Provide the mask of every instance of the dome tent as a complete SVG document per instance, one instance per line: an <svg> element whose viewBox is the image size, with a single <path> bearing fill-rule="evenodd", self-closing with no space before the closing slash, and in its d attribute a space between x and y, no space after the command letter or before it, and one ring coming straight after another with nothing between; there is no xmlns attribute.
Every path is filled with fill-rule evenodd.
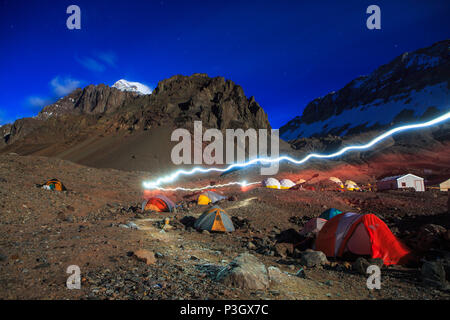
<svg viewBox="0 0 450 320"><path fill-rule="evenodd" d="M224 200L228 198L215 192L211 191L205 191L199 195L197 202L200 205L207 205L211 203L215 203L221 200Z"/></svg>
<svg viewBox="0 0 450 320"><path fill-rule="evenodd" d="M294 186L295 186L295 183L289 179L282 179L280 182L280 188L283 189L289 189Z"/></svg>
<svg viewBox="0 0 450 320"><path fill-rule="evenodd" d="M171 212L173 211L175 207L175 203L164 195L157 195L157 196L149 198L142 203L142 211L153 210L151 211L162 212Z"/></svg>
<svg viewBox="0 0 450 320"><path fill-rule="evenodd" d="M330 177L329 180L333 182L334 182L340 186L340 188L344 188L344 184L343 183L339 178L335 177Z"/></svg>
<svg viewBox="0 0 450 320"><path fill-rule="evenodd" d="M404 264L410 261L412 257L411 251L394 236L386 224L380 219L373 214L364 214L350 213L339 214L327 222L318 233L315 243L315 250L324 252L329 257L342 257L344 253L348 252L358 255L366 255L372 258L381 258L385 265L400 264Z"/></svg>
<svg viewBox="0 0 450 320"><path fill-rule="evenodd" d="M350 191L355 191L360 189L356 183L357 182L355 182L351 180L346 180L345 185L346 189Z"/></svg>
<svg viewBox="0 0 450 320"><path fill-rule="evenodd" d="M236 231L230 218L223 209L218 206L214 206L208 210L201 215L195 222L194 227L199 230L215 231L220 232L229 232Z"/></svg>
<svg viewBox="0 0 450 320"><path fill-rule="evenodd" d="M61 191L65 191L67 190L65 186L64 186L62 182L55 178L50 180L49 180L42 186L45 188L51 190Z"/></svg>
<svg viewBox="0 0 450 320"><path fill-rule="evenodd" d="M280 189L280 183L277 179L273 178L266 178L262 183L263 186L267 188L278 189Z"/></svg>

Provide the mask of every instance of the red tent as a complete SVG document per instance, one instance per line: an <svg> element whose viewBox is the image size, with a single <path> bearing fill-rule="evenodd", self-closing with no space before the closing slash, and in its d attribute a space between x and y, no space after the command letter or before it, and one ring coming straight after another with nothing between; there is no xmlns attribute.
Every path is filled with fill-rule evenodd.
<svg viewBox="0 0 450 320"><path fill-rule="evenodd" d="M322 228L318 234L315 245L316 250L324 252L328 257L340 257L347 251L357 255L369 255L373 258L381 258L385 265L398 264L406 264L411 258L411 251L394 236L386 224L380 219L372 214L368 214L362 215L354 213L344 213L336 216L329 220Z"/></svg>

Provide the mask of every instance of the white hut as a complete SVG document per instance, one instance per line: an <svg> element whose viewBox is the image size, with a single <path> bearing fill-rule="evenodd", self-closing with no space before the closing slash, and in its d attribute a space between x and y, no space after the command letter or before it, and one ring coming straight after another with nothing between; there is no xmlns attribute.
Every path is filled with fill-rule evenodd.
<svg viewBox="0 0 450 320"><path fill-rule="evenodd" d="M386 190L390 189L392 190L406 188L413 188L417 191L425 191L424 179L415 175L411 174L405 174L407 175L402 175L383 178L383 179L377 182L377 186L378 190Z"/></svg>

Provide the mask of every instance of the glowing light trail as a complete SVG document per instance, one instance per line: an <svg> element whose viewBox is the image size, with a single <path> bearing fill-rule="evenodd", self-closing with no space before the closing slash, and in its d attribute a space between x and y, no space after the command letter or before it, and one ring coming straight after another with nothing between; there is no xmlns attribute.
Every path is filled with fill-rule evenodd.
<svg viewBox="0 0 450 320"><path fill-rule="evenodd" d="M196 188L186 188L182 187L170 188L154 187L153 189L159 190L162 191L200 191L208 189L219 188L221 188L234 185L239 185L242 187L246 187L251 185L260 184L260 182L254 182L248 183L245 181L241 182L232 182L224 184L212 185Z"/></svg>
<svg viewBox="0 0 450 320"><path fill-rule="evenodd" d="M196 167L190 170L179 170L167 176L158 179L154 182L144 182L143 185L145 189L154 189L171 191L182 190L190 191L193 189L180 188L168 189L160 187L161 184L173 182L181 175L191 175L195 173L224 172L236 168L240 168L249 166L257 163L268 164L277 162L286 161L296 164L303 164L313 158L325 159L334 158L352 150L364 150L369 148L381 141L397 133L409 130L429 127L443 122L450 119L450 112L447 113L427 122L401 126L390 130L376 137L365 145L358 145L348 146L332 154L310 154L299 161L288 156L283 156L276 158L256 158L244 163L236 163L224 168L206 168ZM237 184L242 186L246 182L234 182L224 185L210 186L199 188L195 188L198 189L217 188L228 185ZM255 184L260 182L253 182L250 184Z"/></svg>

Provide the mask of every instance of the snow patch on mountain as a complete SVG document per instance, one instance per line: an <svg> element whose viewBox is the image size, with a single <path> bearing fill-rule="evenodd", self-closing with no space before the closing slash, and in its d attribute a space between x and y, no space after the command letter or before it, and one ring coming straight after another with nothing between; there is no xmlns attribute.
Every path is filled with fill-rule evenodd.
<svg viewBox="0 0 450 320"><path fill-rule="evenodd" d="M112 87L122 91L126 91L135 92L144 95L148 95L152 93L152 90L147 86L141 83L128 81L124 79L121 79L115 83Z"/></svg>
<svg viewBox="0 0 450 320"><path fill-rule="evenodd" d="M361 105L357 107L344 111L338 115L332 116L323 121L319 121L308 124L302 123L296 128L292 130L288 130L281 135L281 139L290 140L300 137L310 137L316 135L325 135L329 133L335 134L338 130L340 135L345 135L353 128L360 126L367 128L378 125L389 125L402 112L407 112L415 118L419 118L424 115L428 108L433 107L441 111L446 111L450 110L450 95L446 82L426 87L418 91L413 90L408 93L399 94L393 96L386 102L382 99L377 99L368 104Z"/></svg>

